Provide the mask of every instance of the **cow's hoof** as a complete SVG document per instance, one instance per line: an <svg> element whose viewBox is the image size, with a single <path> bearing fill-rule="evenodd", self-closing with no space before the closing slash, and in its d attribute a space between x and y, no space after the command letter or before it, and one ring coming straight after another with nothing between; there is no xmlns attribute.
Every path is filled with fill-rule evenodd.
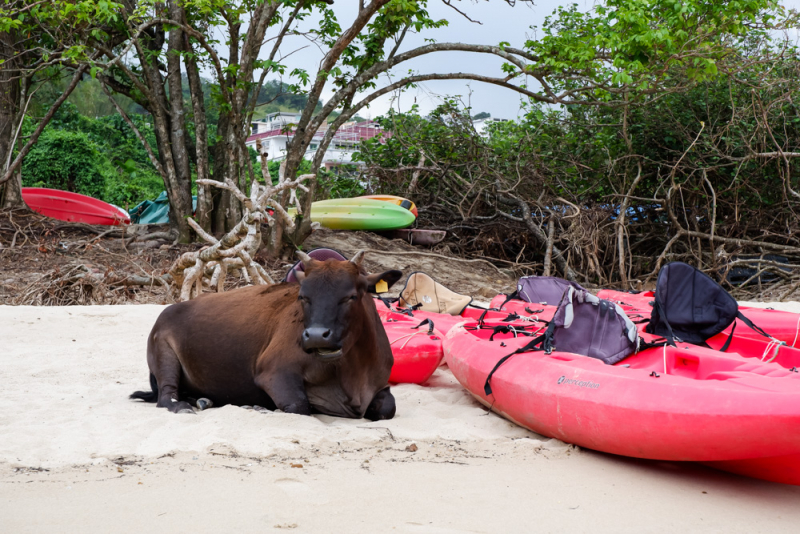
<svg viewBox="0 0 800 534"><path fill-rule="evenodd" d="M200 398L196 400L196 405L199 410L204 410L213 406L213 402L209 399L205 398Z"/></svg>
<svg viewBox="0 0 800 534"><path fill-rule="evenodd" d="M171 405L167 406L170 412L181 414L184 413L195 413L193 408L188 402L182 401L173 401Z"/></svg>
<svg viewBox="0 0 800 534"><path fill-rule="evenodd" d="M266 408L259 406L257 406L257 405L253 407L254 410L260 413L270 413L271 411Z"/></svg>

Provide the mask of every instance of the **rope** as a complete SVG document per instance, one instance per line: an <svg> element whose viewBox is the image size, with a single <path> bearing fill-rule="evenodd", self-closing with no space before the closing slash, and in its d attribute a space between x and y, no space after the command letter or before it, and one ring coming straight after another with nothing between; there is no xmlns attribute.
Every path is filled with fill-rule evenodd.
<svg viewBox="0 0 800 534"><path fill-rule="evenodd" d="M664 371L664 375L667 375L667 369L666 352L667 344L664 344L663 347L663 353Z"/></svg>
<svg viewBox="0 0 800 534"><path fill-rule="evenodd" d="M405 348L405 347L412 337L422 332L419 329L413 332L413 333L398 337L398 338L393 341L390 342L390 345L393 345L394 343L403 339L407 339L406 340L400 348L401 349Z"/></svg>
<svg viewBox="0 0 800 534"><path fill-rule="evenodd" d="M780 347L785 343L777 340L773 340L768 343L762 356L761 361L766 363L770 363L777 358ZM774 348L774 352L771 359L765 361L765 359L770 351L770 350Z"/></svg>
<svg viewBox="0 0 800 534"><path fill-rule="evenodd" d="M797 346L794 344L796 343L798 338L798 334L800 334L800 315L798 315L798 321L796 327L796 332L794 340L791 346L793 347Z"/></svg>

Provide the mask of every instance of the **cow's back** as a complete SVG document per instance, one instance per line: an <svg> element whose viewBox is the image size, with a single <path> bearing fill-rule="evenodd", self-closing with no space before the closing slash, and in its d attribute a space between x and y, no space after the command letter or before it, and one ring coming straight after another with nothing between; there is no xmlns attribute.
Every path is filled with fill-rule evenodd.
<svg viewBox="0 0 800 534"><path fill-rule="evenodd" d="M267 395L253 382L256 359L275 338L298 339L302 328L302 312L297 302L298 284L279 284L272 286L249 286L222 293L207 294L193 300L172 305L162 312L151 331L148 347L148 359L154 356L153 345L167 343L177 356L182 366L181 387L188 392L207 397L217 404L269 404Z"/></svg>

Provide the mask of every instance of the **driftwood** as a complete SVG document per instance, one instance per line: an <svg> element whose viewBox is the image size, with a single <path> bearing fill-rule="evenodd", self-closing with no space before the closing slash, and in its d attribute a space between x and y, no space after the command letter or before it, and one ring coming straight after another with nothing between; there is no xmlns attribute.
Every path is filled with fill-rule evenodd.
<svg viewBox="0 0 800 534"><path fill-rule="evenodd" d="M252 183L250 197L246 196L230 179L220 182L213 180L197 180L198 184L217 187L226 190L239 199L243 207L243 215L241 221L223 237L218 239L204 231L192 218L188 219L189 224L201 238L210 245L197 251L184 253L169 270L175 284L180 287L180 300L185 301L201 294L205 285L219 292L224 291L224 282L229 273L238 274L249 283L257 285L269 285L275 283L269 274L253 259L262 242L261 225L265 223L272 227L278 224L286 231L293 232L296 224L283 207L287 204L279 201L278 196L287 196L296 203L296 189L309 190L302 182L315 178L313 174L302 175L292 182L282 178L277 185L273 185L266 164L266 158L262 156L262 175L267 186L262 186L256 181Z"/></svg>

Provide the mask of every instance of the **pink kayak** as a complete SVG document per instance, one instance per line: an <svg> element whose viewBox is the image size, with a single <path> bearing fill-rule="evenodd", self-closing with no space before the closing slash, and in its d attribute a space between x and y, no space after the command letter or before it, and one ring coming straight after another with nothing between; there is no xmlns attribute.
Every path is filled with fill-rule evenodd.
<svg viewBox="0 0 800 534"><path fill-rule="evenodd" d="M650 348L631 355L615 365L607 365L596 359L563 352L525 352L512 357L492 375L492 395L485 395L484 386L490 372L502 357L530 342L530 337L475 328L475 322L453 328L444 339L444 352L448 366L460 383L476 398L497 413L537 433L598 451L640 458L703 462L713 467L771 481L800 485L800 374L776 365L696 346Z"/></svg>

